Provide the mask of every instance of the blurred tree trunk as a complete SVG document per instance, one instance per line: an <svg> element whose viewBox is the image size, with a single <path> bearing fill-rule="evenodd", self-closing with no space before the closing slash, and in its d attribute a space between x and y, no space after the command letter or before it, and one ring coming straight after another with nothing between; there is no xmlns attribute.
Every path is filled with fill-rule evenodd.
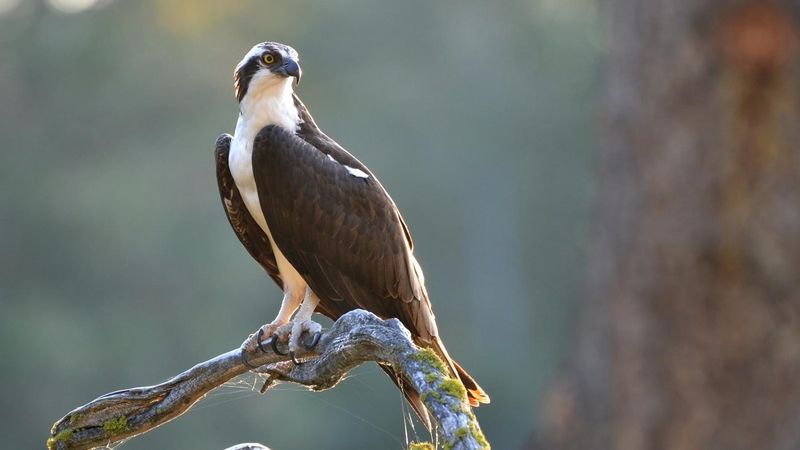
<svg viewBox="0 0 800 450"><path fill-rule="evenodd" d="M613 26L604 72L606 133L598 161L599 174L585 303L578 342L570 364L546 397L541 425L530 448L553 449L800 449L800 60L797 43L800 1L648 0L614 0L610 6Z"/></svg>

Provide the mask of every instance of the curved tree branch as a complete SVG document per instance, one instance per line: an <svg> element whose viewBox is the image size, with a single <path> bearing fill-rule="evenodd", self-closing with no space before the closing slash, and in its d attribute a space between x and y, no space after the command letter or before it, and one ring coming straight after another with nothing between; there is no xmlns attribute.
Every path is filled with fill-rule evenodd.
<svg viewBox="0 0 800 450"><path fill-rule="evenodd" d="M489 447L468 404L463 386L455 380L446 377L443 363L430 351L416 348L407 331L397 319L382 320L373 314L362 310L355 310L344 315L321 337L316 347L299 355L307 362L298 366L288 361L289 357L275 354L269 345L264 345L265 353L258 350L245 354L238 348L199 364L159 385L122 390L106 394L70 412L53 425L48 443L50 450L86 449L107 445L151 430L181 415L210 391L229 380L250 370L243 360L243 355L252 366L260 366L258 371L270 373L265 389L276 381L296 382L320 391L333 387L352 369L367 361L391 365L420 395L427 407L444 447L450 449L481 449Z"/></svg>

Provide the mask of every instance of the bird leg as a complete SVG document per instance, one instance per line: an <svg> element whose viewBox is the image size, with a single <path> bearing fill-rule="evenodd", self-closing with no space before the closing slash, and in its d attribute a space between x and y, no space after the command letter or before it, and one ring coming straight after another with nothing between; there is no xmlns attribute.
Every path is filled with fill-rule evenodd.
<svg viewBox="0 0 800 450"><path fill-rule="evenodd" d="M307 287L305 297L299 310L292 321L288 347L292 359L295 364L301 364L294 356L299 348L300 338L305 331L314 334L314 337L309 345L309 349L313 348L319 340L322 328L320 324L311 320L314 311L319 302L319 298Z"/></svg>
<svg viewBox="0 0 800 450"><path fill-rule="evenodd" d="M277 350L276 344L279 339L285 341L292 329L291 324L289 320L300 304L301 297L290 292L285 292L278 315L271 323L263 325L256 332L252 334L243 342L242 347L245 351L250 352L261 345L261 340L265 337L276 336L272 341L273 350L279 354L286 354Z"/></svg>

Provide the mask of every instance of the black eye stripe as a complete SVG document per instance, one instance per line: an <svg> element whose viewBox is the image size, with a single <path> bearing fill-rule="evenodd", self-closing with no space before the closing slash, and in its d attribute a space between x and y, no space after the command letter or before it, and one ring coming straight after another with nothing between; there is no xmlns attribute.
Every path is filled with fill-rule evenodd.
<svg viewBox="0 0 800 450"><path fill-rule="evenodd" d="M251 80L254 75L260 68L260 62L259 64L260 57L252 57L243 65L239 69L236 73L235 79L236 85L236 95L238 100L241 101L248 89Z"/></svg>

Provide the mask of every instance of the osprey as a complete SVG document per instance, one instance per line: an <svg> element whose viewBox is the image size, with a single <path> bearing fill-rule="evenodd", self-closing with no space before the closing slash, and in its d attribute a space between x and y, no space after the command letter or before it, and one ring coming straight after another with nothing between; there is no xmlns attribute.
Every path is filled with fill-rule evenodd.
<svg viewBox="0 0 800 450"><path fill-rule="evenodd" d="M383 318L397 318L408 328L416 345L434 350L445 361L451 376L461 381L466 387L470 404L489 403L489 398L473 378L449 356L439 336L421 269L414 256L411 234L394 202L368 168L320 130L304 105L293 91L293 83L299 83L301 76L298 54L293 48L279 43L265 42L254 46L237 65L234 74L235 94L241 108L234 135L222 134L216 142L216 170L221 198L230 223L244 247L284 292L278 317L248 338L243 345L250 350L259 344L261 336L278 335L273 341L288 339L288 348L293 358L303 332L319 333L321 326L310 319L315 311L335 320L348 311L359 308L370 311ZM403 393L426 424L427 414L416 392L407 387ZM396 384L403 387L391 368L382 366Z"/></svg>

